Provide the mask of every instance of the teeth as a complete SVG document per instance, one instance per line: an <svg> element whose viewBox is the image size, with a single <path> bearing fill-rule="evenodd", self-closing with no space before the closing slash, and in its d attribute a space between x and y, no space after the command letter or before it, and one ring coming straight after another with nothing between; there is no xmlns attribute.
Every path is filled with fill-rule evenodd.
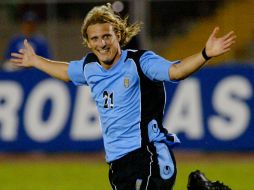
<svg viewBox="0 0 254 190"><path fill-rule="evenodd" d="M107 53L108 51L108 49L103 49L105 50L101 50L98 52L103 53Z"/></svg>

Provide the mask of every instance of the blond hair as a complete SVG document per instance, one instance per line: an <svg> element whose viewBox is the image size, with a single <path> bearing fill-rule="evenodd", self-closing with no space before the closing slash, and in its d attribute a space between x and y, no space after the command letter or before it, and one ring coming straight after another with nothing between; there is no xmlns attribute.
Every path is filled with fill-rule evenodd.
<svg viewBox="0 0 254 190"><path fill-rule="evenodd" d="M114 30L114 31L117 35L119 33L121 36L120 41L119 43L121 47L125 46L132 38L140 32L142 23L135 23L131 25L128 25L128 17L122 19L118 14L114 12L110 3L105 4L107 5L98 6L94 7L87 15L84 20L81 29L81 31L83 39L83 44L87 46L88 37L87 34L87 28L91 25L97 24L100 23L109 23L113 26Z"/></svg>

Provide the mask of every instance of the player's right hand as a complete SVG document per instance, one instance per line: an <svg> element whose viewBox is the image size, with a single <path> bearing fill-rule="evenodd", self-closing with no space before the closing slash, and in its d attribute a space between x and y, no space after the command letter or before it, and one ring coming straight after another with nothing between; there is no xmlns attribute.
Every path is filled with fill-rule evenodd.
<svg viewBox="0 0 254 190"><path fill-rule="evenodd" d="M9 60L14 63L14 65L21 67L33 67L36 62L37 55L36 55L34 50L32 46L28 43L27 39L25 39L24 42L24 48L20 49L18 53L11 53L12 58Z"/></svg>

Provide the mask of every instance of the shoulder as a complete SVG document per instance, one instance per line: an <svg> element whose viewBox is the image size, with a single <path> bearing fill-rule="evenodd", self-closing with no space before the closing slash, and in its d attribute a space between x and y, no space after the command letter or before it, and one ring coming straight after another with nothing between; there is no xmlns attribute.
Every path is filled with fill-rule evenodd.
<svg viewBox="0 0 254 190"><path fill-rule="evenodd" d="M95 54L90 52L91 53L87 53L87 55L86 55L84 60L84 64L86 64L94 62L98 62L98 59Z"/></svg>
<svg viewBox="0 0 254 190"><path fill-rule="evenodd" d="M129 50L125 50L127 51L127 55L126 59L131 58L135 60L136 59L138 59L138 61L140 57L147 52L149 51L147 50L141 50L127 49Z"/></svg>
<svg viewBox="0 0 254 190"><path fill-rule="evenodd" d="M131 58L129 59L133 59L136 62L143 62L155 57L158 56L157 54L150 50L126 50L128 51L126 59Z"/></svg>
<svg viewBox="0 0 254 190"><path fill-rule="evenodd" d="M98 60L96 56L94 55L96 54L91 53L87 53L82 59L78 60L76 60L70 61L70 64L74 63L75 64L83 65L83 68L86 64L91 63L98 62Z"/></svg>

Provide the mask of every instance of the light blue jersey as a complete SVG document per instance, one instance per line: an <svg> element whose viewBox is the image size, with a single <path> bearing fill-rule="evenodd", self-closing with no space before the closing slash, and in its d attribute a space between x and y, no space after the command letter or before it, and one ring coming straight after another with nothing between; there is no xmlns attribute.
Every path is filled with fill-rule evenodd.
<svg viewBox="0 0 254 190"><path fill-rule="evenodd" d="M102 67L97 60L94 54L90 53L86 55L83 59L76 61L71 61L69 65L68 72L69 77L75 85L88 85L91 89L92 96L97 106L100 117L107 162L110 162L120 158L132 151L141 147L143 143L147 143L147 141L151 141L151 135L149 135L148 124L154 127L154 123L163 133L162 121L165 98L163 83L158 81L170 81L169 74L170 66L175 62L170 62L150 51L145 51L123 50L120 58L117 63L107 70ZM158 98L153 94L147 94L153 89L160 92ZM154 138L164 138L164 134L157 134Z"/></svg>

